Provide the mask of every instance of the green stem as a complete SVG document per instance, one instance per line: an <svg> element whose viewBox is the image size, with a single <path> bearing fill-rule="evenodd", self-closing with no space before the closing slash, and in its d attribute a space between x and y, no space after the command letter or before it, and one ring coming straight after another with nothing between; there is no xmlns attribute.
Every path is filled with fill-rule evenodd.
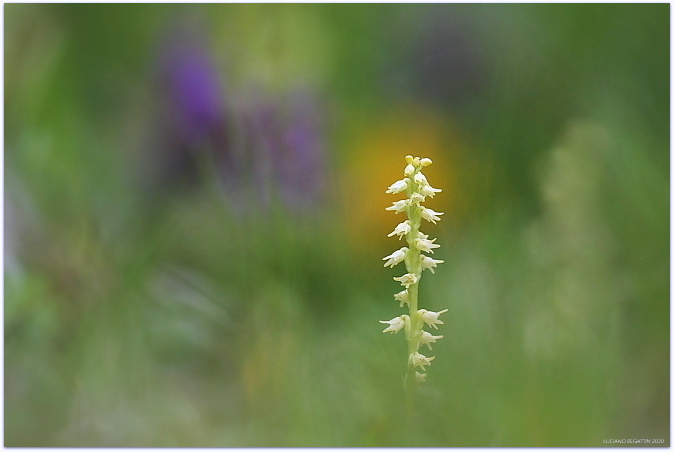
<svg viewBox="0 0 674 452"><path fill-rule="evenodd" d="M412 205L407 208L408 218L410 222L411 230L406 236L409 250L406 262L407 272L417 275L417 283L413 284L408 287L409 300L409 310L410 328L408 338L407 369L405 377L405 387L407 395L408 404L408 408L412 413L413 407L414 396L417 384L416 379L416 369L410 358L414 354L418 352L419 346L419 338L422 326L421 321L418 315L418 291L422 270L420 264L420 258L421 254L420 250L416 247L415 242L419 235L419 231L421 220L420 210L418 206ZM409 177L411 182L408 188L408 195L415 193L417 188L412 176Z"/></svg>
<svg viewBox="0 0 674 452"><path fill-rule="evenodd" d="M409 298L410 334L408 338L407 369L406 378L405 376L406 389L409 394L413 395L416 387L416 370L414 365L411 361L409 357L418 351L419 345L419 321L417 313L418 299L418 283L410 286L408 290Z"/></svg>

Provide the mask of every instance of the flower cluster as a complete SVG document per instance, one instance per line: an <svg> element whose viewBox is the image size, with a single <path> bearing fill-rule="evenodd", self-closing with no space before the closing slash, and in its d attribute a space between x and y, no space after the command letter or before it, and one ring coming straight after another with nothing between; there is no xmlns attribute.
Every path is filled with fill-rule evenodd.
<svg viewBox="0 0 674 452"><path fill-rule="evenodd" d="M442 338L423 330L424 325L437 329L439 324L444 324L439 318L447 309L437 312L429 311L425 309L418 309L418 287L423 270L429 269L432 274L439 263L444 260L435 259L422 253L432 253L440 246L419 230L422 219L435 224L443 213L435 211L422 205L428 197L432 198L442 190L431 187L421 170L433 162L427 158L414 157L407 155L405 159L407 164L404 170L404 178L392 184L385 193L395 194L404 193L408 198L393 202L386 210L396 213L406 213L408 218L396 226L388 236L397 236L399 240L405 237L407 244L384 258L384 266L392 267L404 261L407 271L404 275L392 278L403 286L404 290L394 295L395 300L400 302L400 307L408 304L409 314L404 314L387 321L379 321L388 325L383 331L394 334L404 329L408 344L408 354L406 383L421 382L426 380L425 366L429 366L435 357L427 357L419 352L420 345L426 345L432 350L431 344Z"/></svg>

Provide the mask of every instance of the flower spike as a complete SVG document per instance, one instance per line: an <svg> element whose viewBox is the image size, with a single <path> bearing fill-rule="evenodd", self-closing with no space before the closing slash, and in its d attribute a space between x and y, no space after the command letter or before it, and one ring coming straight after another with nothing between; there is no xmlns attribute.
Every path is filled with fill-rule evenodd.
<svg viewBox="0 0 674 452"><path fill-rule="evenodd" d="M406 213L408 219L398 224L388 237L397 236L400 241L404 237L408 244L383 258L385 267L392 267L404 261L407 273L393 279L401 284L405 289L394 295L395 300L399 302L401 308L406 305L410 313L380 323L388 325L383 331L394 334L404 329L408 344L407 369L405 380L406 388L411 391L416 384L425 382L428 375L417 370L425 371L425 367L431 364L435 357L426 357L419 352L420 345L427 345L429 350L437 340L442 339L442 335L434 335L423 330L424 324L436 329L443 323L438 317L448 309L436 312L418 308L418 287L423 271L427 269L432 273L443 260L432 258L422 253L433 253L440 245L419 230L422 220L436 224L444 213L422 206L427 198L432 198L443 190L431 186L426 176L422 173L422 169L432 164L430 159L406 155L405 159L406 165L403 171L404 177L389 186L386 193L396 194L405 192L407 198L395 202L384 210L400 213Z"/></svg>

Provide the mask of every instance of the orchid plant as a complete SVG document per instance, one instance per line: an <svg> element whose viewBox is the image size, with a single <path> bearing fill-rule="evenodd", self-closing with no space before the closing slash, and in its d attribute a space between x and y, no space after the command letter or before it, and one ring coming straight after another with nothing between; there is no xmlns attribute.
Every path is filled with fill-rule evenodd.
<svg viewBox="0 0 674 452"><path fill-rule="evenodd" d="M433 274L437 264L445 262L422 253L434 254L434 249L441 247L420 230L422 219L435 224L443 213L435 211L422 205L427 196L431 198L442 190L431 187L421 169L432 164L431 159L408 156L404 157L407 164L404 170L404 178L392 184L385 193L395 194L405 193L407 197L394 203L386 209L395 213L406 213L407 219L396 226L388 236L397 236L400 241L404 236L407 244L384 258L384 267L405 263L407 273L393 279L403 286L404 290L394 295L395 300L399 301L401 307L407 305L410 312L380 323L389 325L382 331L394 334L404 329L407 342L407 371L404 379L407 389L413 388L417 383L426 381L425 367L430 365L435 356L428 357L420 353L420 347L425 344L430 351L433 345L442 335L435 336L424 329L424 325L437 330L437 325L444 323L439 318L447 309L436 312L420 309L418 301L419 285L423 270L428 270Z"/></svg>

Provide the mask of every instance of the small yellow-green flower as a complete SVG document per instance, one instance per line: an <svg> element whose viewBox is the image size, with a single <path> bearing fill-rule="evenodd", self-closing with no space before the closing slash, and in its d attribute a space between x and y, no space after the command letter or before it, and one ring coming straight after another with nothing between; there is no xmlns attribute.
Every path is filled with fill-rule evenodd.
<svg viewBox="0 0 674 452"><path fill-rule="evenodd" d="M399 301L400 303L400 307L409 302L409 293L407 289L404 290L394 295L395 300Z"/></svg>
<svg viewBox="0 0 674 452"><path fill-rule="evenodd" d="M418 283L419 278L416 274L412 273L408 273L399 277L394 277L393 279L400 282L403 287L404 285L407 289L410 286Z"/></svg>
<svg viewBox="0 0 674 452"><path fill-rule="evenodd" d="M409 249L407 247L403 247L391 254L383 258L382 260L388 260L384 265L385 267L389 266L392 267L396 265L404 260Z"/></svg>
<svg viewBox="0 0 674 452"><path fill-rule="evenodd" d="M427 357L417 352L414 353L410 355L410 359L413 365L414 366L419 367L423 370L425 370L425 366L430 365L431 361L435 359L435 357Z"/></svg>
<svg viewBox="0 0 674 452"><path fill-rule="evenodd" d="M431 343L435 343L437 339L440 339L444 337L442 335L436 336L435 336L428 332L424 331L423 330L419 338L419 344L422 345L427 345L430 350L432 350L432 348Z"/></svg>
<svg viewBox="0 0 674 452"><path fill-rule="evenodd" d="M423 321L433 328L437 329L437 324L444 324L444 322L438 319L439 315L443 314L443 313L448 311L448 308L438 312L428 311L424 309L419 309L418 313Z"/></svg>
<svg viewBox="0 0 674 452"><path fill-rule="evenodd" d="M432 250L441 246L434 243L436 239L430 240L426 238L418 238L414 240L414 245L418 250L427 252L434 253Z"/></svg>
<svg viewBox="0 0 674 452"><path fill-rule="evenodd" d="M380 323L386 324L390 325L382 331L385 333L390 332L394 334L404 328L406 322L409 318L406 314L401 316L397 317L388 321L380 321Z"/></svg>
<svg viewBox="0 0 674 452"><path fill-rule="evenodd" d="M436 264L442 263L445 261L443 260L437 260L432 258L425 255L421 255L420 258L420 263L422 270L429 269L433 274L434 272L434 268L438 265Z"/></svg>
<svg viewBox="0 0 674 452"><path fill-rule="evenodd" d="M399 240L404 236L408 234L411 230L411 225L409 220L407 220L397 225L395 229L389 234L388 233L388 237L393 237L391 236L397 235L399 236Z"/></svg>

